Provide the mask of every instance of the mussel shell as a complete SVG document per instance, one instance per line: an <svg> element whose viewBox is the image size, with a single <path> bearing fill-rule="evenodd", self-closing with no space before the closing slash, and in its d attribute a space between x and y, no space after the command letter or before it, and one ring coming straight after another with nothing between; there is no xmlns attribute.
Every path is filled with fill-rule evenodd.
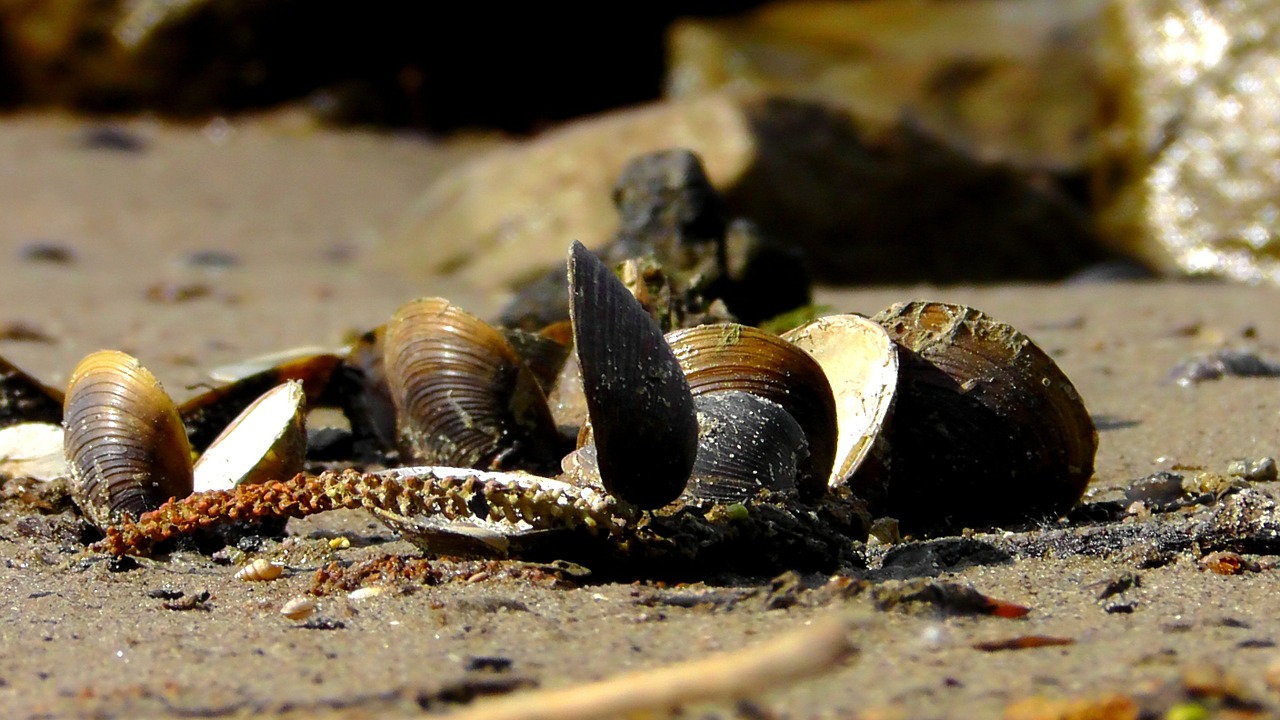
<svg viewBox="0 0 1280 720"><path fill-rule="evenodd" d="M388 323L384 343L384 368L396 411L403 452L423 463L485 469L527 469L536 471L554 467L561 453L557 433L538 382L499 331L445 300L431 297L403 305Z"/></svg>
<svg viewBox="0 0 1280 720"><path fill-rule="evenodd" d="M385 326L380 326L357 336L350 345L347 355L338 372L334 384L339 404L348 420L354 437L357 457L370 457L397 448L398 434L396 423L396 409L387 382L384 364L385 354Z"/></svg>
<svg viewBox="0 0 1280 720"><path fill-rule="evenodd" d="M303 469L307 444L305 425L305 392L301 381L291 380L264 393L227 426L194 464L194 491L229 490L239 484L288 479Z"/></svg>
<svg viewBox="0 0 1280 720"><path fill-rule="evenodd" d="M695 396L699 425L699 447L687 492L694 497L725 503L746 501L762 489L785 493L794 492L799 468L808 455L808 444L802 428L782 406L756 395L740 391L726 391Z"/></svg>
<svg viewBox="0 0 1280 720"><path fill-rule="evenodd" d="M152 374L133 357L117 351L98 351L86 357L73 371L65 400L64 415L65 447L73 479L73 495L84 513L99 527L111 525L124 514L136 517L173 497L185 497L192 491L192 468L191 451L183 425L172 400Z"/></svg>
<svg viewBox="0 0 1280 720"><path fill-rule="evenodd" d="M288 351L241 364L239 368L243 372L226 384L209 390L182 403L177 410L187 430L190 443L196 451L202 452L248 407L273 388L292 380L300 381L306 393L308 405L315 406L323 404L342 359L339 355L316 348L304 348L297 351ZM223 369L217 376L227 379L234 370Z"/></svg>
<svg viewBox="0 0 1280 720"><path fill-rule="evenodd" d="M808 354L777 336L756 328L730 323L719 323L674 331L666 336L684 372L693 395L737 390L751 393L781 405L801 425L809 446L809 455L800 468L796 486L803 500L816 500L826 491L836 452L837 418L834 396L820 365Z"/></svg>
<svg viewBox="0 0 1280 720"><path fill-rule="evenodd" d="M24 371L0 357L0 427L27 422L60 423L62 418L63 393L44 385Z"/></svg>
<svg viewBox="0 0 1280 720"><path fill-rule="evenodd" d="M644 509L656 509L676 499L686 487L697 451L697 420L689 385L659 327L611 270L580 243L574 242L569 255L570 306L579 368L595 445L601 481L610 494Z"/></svg>
<svg viewBox="0 0 1280 720"><path fill-rule="evenodd" d="M1078 392L1052 359L1021 332L970 307L943 303L913 302L894 305L873 317L899 346L900 378L886 458L890 474L886 512L898 518L906 529L948 528L1021 522L1062 515L1080 499L1092 474L1098 434Z"/></svg>
<svg viewBox="0 0 1280 720"><path fill-rule="evenodd" d="M850 481L863 465L874 444L879 441L892 409L898 378L898 361L895 346L882 326L865 317L849 314L818 317L785 333L781 336L816 359L831 386L835 398L838 429L835 462L828 482L833 486ZM875 472L876 477L860 477L854 486L883 485L883 473Z"/></svg>
<svg viewBox="0 0 1280 720"><path fill-rule="evenodd" d="M60 424L44 422L28 422L0 427L0 476L15 478L29 478L42 481L49 481L69 477L70 473L65 454L63 429Z"/></svg>

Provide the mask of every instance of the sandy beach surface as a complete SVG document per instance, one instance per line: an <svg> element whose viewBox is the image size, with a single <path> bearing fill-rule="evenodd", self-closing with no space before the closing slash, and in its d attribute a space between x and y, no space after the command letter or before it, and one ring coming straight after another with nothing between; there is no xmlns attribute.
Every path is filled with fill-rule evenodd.
<svg viewBox="0 0 1280 720"><path fill-rule="evenodd" d="M456 709L477 695L530 687L553 688L752 645L834 613L849 619L856 655L820 677L751 697L749 705L698 705L685 709L691 718L773 713L789 717L998 718L1011 704L1032 696L1088 700L1119 692L1147 708L1185 702L1150 699L1172 685L1186 692L1195 673L1216 677L1221 688L1198 695L1205 707L1229 706L1266 716L1280 708L1280 694L1266 686L1266 670L1280 659L1280 622L1273 611L1280 581L1270 556L1244 555L1252 570L1229 576L1205 570L1194 546L1154 563L1135 554L1100 557L1069 553L942 565L935 580L970 584L982 593L1031 608L1021 619L950 614L936 608L879 609L871 589L855 592L823 577L806 577L788 602L773 602L768 578L725 585L672 586L564 580L536 567L489 567L473 561L436 563L440 583L404 582L391 592L353 599L342 591L321 595L310 623L291 622L278 613L285 600L306 594L322 566L392 557L421 569L420 553L362 511L290 522L287 539L263 550L286 564L283 578L262 584L237 581L234 567L191 551L143 561L130 570L82 547L18 532L30 510L11 500L0 507L0 714L6 717L234 717L271 714L367 717ZM476 144L444 145L413 137L316 130L280 117L187 128L135 120L115 127L140 144L136 149L103 148L103 125L46 115L0 120L0 354L52 385L61 386L80 357L102 347L135 353L179 400L195 393L210 368L286 347L341 344L345 334L378 325L402 302L424 295L447 296L481 315L492 315L504 301L451 280L373 263L373 251L395 238L401 213L438 173L480 151ZM1025 331L1057 360L1082 394L1101 431L1095 476L1086 503L1118 501L1131 481L1161 470L1224 472L1231 460L1280 453L1280 378L1228 378L1183 388L1167 379L1178 360L1221 347L1244 347L1280 359L1280 290L1164 280L1139 284L823 289L818 299L836 309L872 313L896 301L920 298L969 303ZM1045 635L1071 644L990 652L976 643ZM883 551L869 554L871 584L924 573L917 567L877 569ZM32 258L39 246L67 250L64 263ZM1138 583L1103 598L1127 575Z"/></svg>

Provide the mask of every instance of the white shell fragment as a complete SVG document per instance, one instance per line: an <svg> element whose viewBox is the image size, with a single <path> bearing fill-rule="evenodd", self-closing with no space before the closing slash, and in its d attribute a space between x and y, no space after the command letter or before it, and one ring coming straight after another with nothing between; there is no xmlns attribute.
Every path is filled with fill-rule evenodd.
<svg viewBox="0 0 1280 720"><path fill-rule="evenodd" d="M0 430L0 475L16 478L30 478L42 481L49 481L71 475L64 449L64 435L62 427L57 424L38 422L29 422L8 426Z"/></svg>
<svg viewBox="0 0 1280 720"><path fill-rule="evenodd" d="M818 318L785 333L782 337L817 359L827 377L835 397L838 429L836 456L829 484L833 486L846 482L860 467L882 430L892 406L898 379L898 359L896 349L884 328L867 318L850 313Z"/></svg>
<svg viewBox="0 0 1280 720"><path fill-rule="evenodd" d="M198 492L213 490L230 490L238 484L287 479L302 469L306 452L305 397L302 383L294 380L278 386L264 394L242 412L213 442L194 466L194 489Z"/></svg>
<svg viewBox="0 0 1280 720"><path fill-rule="evenodd" d="M283 572L283 565L260 558L252 561L236 572L235 576L239 579L246 581L270 581L279 578Z"/></svg>
<svg viewBox="0 0 1280 720"><path fill-rule="evenodd" d="M316 604L314 600L308 597L302 596L298 596L287 601L280 609L280 614L285 617L291 620L298 621L304 620L312 615L316 609Z"/></svg>

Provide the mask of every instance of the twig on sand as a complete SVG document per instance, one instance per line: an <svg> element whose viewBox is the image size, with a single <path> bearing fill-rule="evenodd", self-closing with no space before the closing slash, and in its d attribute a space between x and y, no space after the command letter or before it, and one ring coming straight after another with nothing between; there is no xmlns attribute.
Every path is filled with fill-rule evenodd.
<svg viewBox="0 0 1280 720"><path fill-rule="evenodd" d="M746 697L828 671L854 653L848 621L833 616L756 646L654 669L625 674L596 682L565 688L522 693L482 703L450 716L456 720L566 720L624 716L645 711L666 711L684 704Z"/></svg>

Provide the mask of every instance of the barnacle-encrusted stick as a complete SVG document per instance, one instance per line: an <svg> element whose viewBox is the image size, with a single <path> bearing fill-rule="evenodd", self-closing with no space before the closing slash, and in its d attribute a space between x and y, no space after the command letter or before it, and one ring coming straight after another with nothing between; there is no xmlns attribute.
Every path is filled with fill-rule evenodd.
<svg viewBox="0 0 1280 720"><path fill-rule="evenodd" d="M535 528L584 527L593 532L611 534L637 519L637 510L601 494L535 476L428 467L365 473L350 470L312 475L300 474L289 480L240 486L230 491L210 491L171 501L137 519L106 528L106 537L93 548L116 554L145 554L155 543L226 522L281 517L301 517L338 508L362 508L384 511L405 517L436 515L448 519L478 518L511 522L522 521Z"/></svg>

